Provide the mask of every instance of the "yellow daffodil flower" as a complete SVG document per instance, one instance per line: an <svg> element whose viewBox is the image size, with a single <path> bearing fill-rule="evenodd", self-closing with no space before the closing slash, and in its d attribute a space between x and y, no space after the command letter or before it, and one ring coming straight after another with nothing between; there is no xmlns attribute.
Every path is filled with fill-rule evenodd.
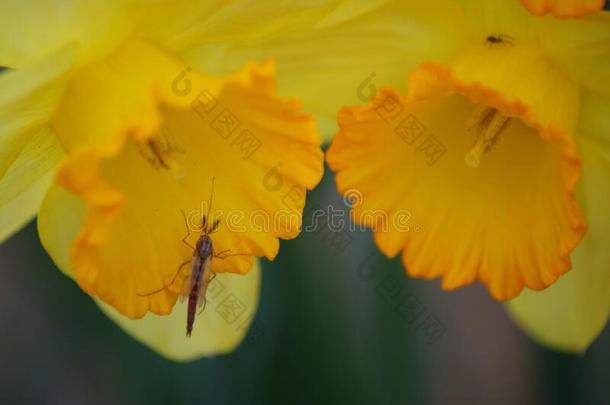
<svg viewBox="0 0 610 405"><path fill-rule="evenodd" d="M542 291L575 265L575 274L604 284L603 302L595 308L581 306L567 328L573 329L570 338L595 335L607 318L610 277L607 254L608 220L598 201L606 196L608 169L606 142L610 127L594 127L595 110L608 107L610 83L604 73L610 65L610 18L601 14L573 22L529 16L522 8L479 2L465 2L450 15L463 17L447 24L445 38L453 44L450 52L431 56L410 73L406 97L393 90L383 90L370 105L344 109L339 115L340 130L328 154L329 163L336 172L339 190L359 189L365 198L354 210L354 219L365 218L366 210L382 210L387 215L364 223L374 228L376 244L390 258L402 252L402 261L410 275L428 278L441 277L443 289L454 289L480 280L497 300L514 299L524 288ZM389 222L399 209L408 209L423 231L403 233ZM598 292L594 286L586 294Z"/></svg>
<svg viewBox="0 0 610 405"><path fill-rule="evenodd" d="M277 56L278 68L287 74L279 82L280 91L297 95L307 103L313 103L327 136L331 132L334 113L344 105L371 103L342 109L338 116L339 130L327 155L341 193L356 192L364 198L351 212L355 221L373 228L375 243L388 258L400 255L409 275L426 278L441 278L443 289L454 289L478 281L486 285L493 297L502 301L514 298L525 289L546 291L527 291L509 306L522 326L541 342L565 350L583 350L599 332L607 320L610 296L610 218L605 208L610 202L610 77L610 16L600 10L602 1L524 1L531 11L518 2L465 1L436 1L386 2L338 25L285 35L245 47L216 49L226 65L234 67L269 50ZM333 93L322 92L319 88L333 88Z"/></svg>
<svg viewBox="0 0 610 405"><path fill-rule="evenodd" d="M43 245L58 266L101 303L102 308L128 332L165 355L179 359L229 351L243 338L257 306L260 275L254 267L256 257L275 258L280 240L297 236L306 192L321 179L323 156L313 117L300 112L301 102L276 97L274 63L246 64L230 72L206 72L188 61L187 52L196 47L248 39L320 20L336 7L332 5L312 9L305 2L185 1L6 1L0 5L0 66L10 67L0 77L0 239L5 239L38 214L38 229ZM189 343L184 343L185 308L173 308L190 269L188 264L205 215L208 221L221 220L212 238L215 252L231 252L213 261L212 272L220 274L209 288L219 289L207 300L221 306L221 297L233 297L242 306L239 319L227 320L221 310L206 310ZM212 52L201 54L211 64L219 57ZM258 215L269 221L265 226L251 220ZM270 187L264 180L272 172L276 180Z"/></svg>

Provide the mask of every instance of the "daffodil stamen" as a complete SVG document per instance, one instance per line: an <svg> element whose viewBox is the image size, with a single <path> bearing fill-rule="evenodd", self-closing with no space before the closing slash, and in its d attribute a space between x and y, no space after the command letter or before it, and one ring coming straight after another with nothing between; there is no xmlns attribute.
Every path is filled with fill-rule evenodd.
<svg viewBox="0 0 610 405"><path fill-rule="evenodd" d="M479 167L482 155L488 152L499 139L500 135L506 127L510 119L506 117L493 108L484 106L478 106L472 117L467 124L468 131L476 131L476 139L475 144L471 150L464 156L464 162L470 167L475 168Z"/></svg>
<svg viewBox="0 0 610 405"><path fill-rule="evenodd" d="M479 128L489 121L493 115L494 109L485 105L477 105L473 113L471 118L467 121L466 128L470 131Z"/></svg>
<svg viewBox="0 0 610 405"><path fill-rule="evenodd" d="M164 142L160 142L157 138L149 139L143 146L142 144L141 152L144 157L153 168L158 169L162 168L171 172L177 180L187 175L187 170L171 156L180 151L178 149Z"/></svg>

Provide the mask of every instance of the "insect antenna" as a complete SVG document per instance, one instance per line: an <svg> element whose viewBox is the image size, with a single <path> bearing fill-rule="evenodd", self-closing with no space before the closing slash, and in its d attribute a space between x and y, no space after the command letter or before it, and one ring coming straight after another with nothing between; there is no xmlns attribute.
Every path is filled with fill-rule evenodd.
<svg viewBox="0 0 610 405"><path fill-rule="evenodd" d="M204 234L208 234L211 232L207 227L208 217L209 219L210 213L212 208L214 191L215 181L215 176L213 176L212 179L210 196L206 214L202 220L202 231ZM214 224L213 227L215 227Z"/></svg>

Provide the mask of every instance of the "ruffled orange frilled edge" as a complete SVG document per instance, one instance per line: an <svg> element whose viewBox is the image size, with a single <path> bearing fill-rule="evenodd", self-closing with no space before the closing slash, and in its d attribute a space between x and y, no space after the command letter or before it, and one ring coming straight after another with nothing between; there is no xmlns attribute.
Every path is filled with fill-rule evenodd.
<svg viewBox="0 0 610 405"><path fill-rule="evenodd" d="M544 123L538 120L532 107L518 99L510 100L497 90L487 87L480 83L469 83L459 80L449 67L432 63L425 63L409 77L409 94L406 99L407 103L420 99L428 94L430 90L420 84L429 81L435 81L446 86L443 90L447 92L456 92L466 97L473 103L488 105L496 109L505 116L518 118L531 127L535 129L545 142L555 144L562 155L562 171L564 182L564 190L570 205L569 217L572 227L575 231L574 236L565 241L565 248L560 257L565 266L559 266L552 271L557 276L553 282L572 268L570 255L586 234L587 228L583 214L577 202L575 190L576 183L580 180L582 173L582 161L577 152L575 143L568 131L551 123ZM536 290L542 290L548 287L552 284L527 285L527 287ZM515 296L502 297L494 296L499 301L511 299ZM429 74L430 78L422 77Z"/></svg>

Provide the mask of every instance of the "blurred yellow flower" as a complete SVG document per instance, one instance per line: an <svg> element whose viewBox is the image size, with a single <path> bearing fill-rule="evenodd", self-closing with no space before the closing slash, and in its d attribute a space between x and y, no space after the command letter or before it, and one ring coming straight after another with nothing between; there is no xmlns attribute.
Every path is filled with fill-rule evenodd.
<svg viewBox="0 0 610 405"><path fill-rule="evenodd" d="M187 214L187 228L196 227L210 208L205 206L215 177L214 212L222 222L212 237L215 250L247 254L213 261L213 273L249 273L257 256L273 259L279 250L279 239L293 239L298 233L306 190L315 186L323 174L323 156L313 117L299 112L301 102L276 97L274 63L244 64L237 72L212 75L190 65L185 55L194 46L240 40L271 33L285 26L296 27L322 18L331 8L311 8L302 2L291 3L231 1L45 1L23 2L11 0L0 5L0 64L13 69L0 75L0 239L5 239L30 220L37 212L39 233L44 246L59 267L85 290L131 319L140 318L150 312L162 315L171 313L188 271L176 272L194 252L183 240L187 231L182 211ZM183 359L230 350L241 341L247 328L222 327L207 310L203 326L210 325L186 350L167 348L168 332L154 336L139 334L150 323L172 330L170 336L184 336L184 325L176 328L173 315L165 320L119 321L130 333L166 355ZM218 280L239 292L239 300L255 311L260 277L255 274L232 282L227 275ZM249 221L256 212L272 218L286 209L297 214L298 221L282 221L260 231ZM274 166L290 198L266 187L263 178ZM236 213L228 224L225 213ZM166 286L159 294L146 294ZM216 57L212 51L207 56L211 61Z"/></svg>

